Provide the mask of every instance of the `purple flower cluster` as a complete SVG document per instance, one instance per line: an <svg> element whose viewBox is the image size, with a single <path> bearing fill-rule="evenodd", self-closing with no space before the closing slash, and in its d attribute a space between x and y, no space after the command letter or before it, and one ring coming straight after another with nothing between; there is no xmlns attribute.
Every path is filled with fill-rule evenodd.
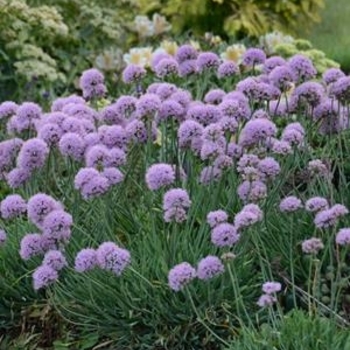
<svg viewBox="0 0 350 350"><path fill-rule="evenodd" d="M88 100L95 98L100 98L104 96L107 92L106 87L104 83L104 77L102 73L96 69L92 68L83 72L79 82L80 87L83 92L83 96Z"/></svg>
<svg viewBox="0 0 350 350"><path fill-rule="evenodd" d="M265 282L262 287L262 291L265 293L260 296L260 297L257 303L259 307L267 307L271 306L277 302L276 293L280 292L281 290L281 284L278 282Z"/></svg>
<svg viewBox="0 0 350 350"><path fill-rule="evenodd" d="M263 213L259 206L255 204L248 204L243 207L241 211L236 214L234 220L234 225L237 229L238 230L249 227L260 221L262 221L263 217Z"/></svg>
<svg viewBox="0 0 350 350"><path fill-rule="evenodd" d="M12 195L9 195L4 199L1 201L0 208L1 217L4 219L13 219L21 215L25 214L27 210L27 206L26 202L20 195L16 194Z"/></svg>
<svg viewBox="0 0 350 350"><path fill-rule="evenodd" d="M187 211L191 205L191 201L187 192L183 189L179 188L175 188L168 191L164 194L163 201L164 220L167 222L171 222L176 221L174 222L181 223L187 219Z"/></svg>
<svg viewBox="0 0 350 350"><path fill-rule="evenodd" d="M129 251L116 245L115 243L111 242L105 242L100 245L96 251L96 258L97 266L104 270L111 271L119 277L122 273L131 262L131 257ZM89 264L83 263L84 266Z"/></svg>
<svg viewBox="0 0 350 350"><path fill-rule="evenodd" d="M175 172L172 166L168 164L154 164L147 170L145 178L147 186L150 190L154 191L159 189L163 187L166 187L174 183L175 179Z"/></svg>
<svg viewBox="0 0 350 350"><path fill-rule="evenodd" d="M305 240L302 243L302 251L306 254L316 254L325 247L321 239L313 237L312 238Z"/></svg>

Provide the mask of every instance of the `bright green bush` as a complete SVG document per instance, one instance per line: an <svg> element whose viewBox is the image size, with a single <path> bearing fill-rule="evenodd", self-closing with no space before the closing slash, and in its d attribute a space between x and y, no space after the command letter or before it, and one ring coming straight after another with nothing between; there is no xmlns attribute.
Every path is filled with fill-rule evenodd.
<svg viewBox="0 0 350 350"><path fill-rule="evenodd" d="M246 328L241 332L239 338L232 343L231 350L269 350L273 349L286 350L294 350L298 349L309 350L350 350L350 337L349 332L345 329L341 329L337 324L335 320L331 320L319 316L311 317L305 313L300 311L295 311L275 321L272 325L266 324L262 325L258 331Z"/></svg>
<svg viewBox="0 0 350 350"><path fill-rule="evenodd" d="M142 13L151 13L155 11L165 14L170 20L176 33L182 33L186 31L202 34L209 31L221 35L233 36L238 35L246 35L256 37L269 31L276 30L281 30L289 32L293 32L308 23L316 22L320 19L318 13L323 4L324 0L293 0L289 1L279 0L254 0L250 1L242 0L195 0L191 1L181 0L171 0L167 1L155 0L151 1L143 0L138 0Z"/></svg>

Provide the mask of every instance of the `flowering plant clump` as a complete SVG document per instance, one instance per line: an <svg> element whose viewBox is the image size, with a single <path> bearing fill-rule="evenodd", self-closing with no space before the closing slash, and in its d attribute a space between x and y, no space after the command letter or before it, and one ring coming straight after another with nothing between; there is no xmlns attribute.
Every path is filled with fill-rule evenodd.
<svg viewBox="0 0 350 350"><path fill-rule="evenodd" d="M103 336L112 338L113 348L151 348L161 344L170 349L202 348L204 339L209 347L226 346L239 325L260 326L283 316L291 308L298 307L329 316L325 309L343 319L342 308L348 301L347 283L349 234L349 171L346 167L346 155L349 148L349 101L345 75L333 70L320 77L311 59L298 53L289 58L273 56L259 48L240 49L240 60L222 68L230 59L216 51L202 51L191 42L166 52L149 53L149 64L130 63L119 76L120 86L112 92L118 94L113 102L102 70L91 68L81 74L79 95L60 96L48 106L28 102L16 103L7 101L0 104L0 121L3 126L0 143L0 183L5 192L0 203L1 224L0 239L1 309L13 314L8 305L50 304L68 321L92 330L98 328Z"/></svg>

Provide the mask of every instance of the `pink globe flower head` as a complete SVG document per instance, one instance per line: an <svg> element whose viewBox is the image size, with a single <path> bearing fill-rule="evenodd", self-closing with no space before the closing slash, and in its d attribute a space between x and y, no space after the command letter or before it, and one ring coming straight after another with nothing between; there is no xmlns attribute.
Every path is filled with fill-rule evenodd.
<svg viewBox="0 0 350 350"><path fill-rule="evenodd" d="M192 46L187 44L186 44L179 47L175 55L176 60L180 63L182 63L185 61L190 60L194 60L197 58L198 54L197 50Z"/></svg>
<svg viewBox="0 0 350 350"><path fill-rule="evenodd" d="M61 138L58 145L61 153L64 157L69 157L73 159L73 160L80 161L83 159L85 148L85 144L84 140L79 134L70 132L65 134L61 137Z"/></svg>
<svg viewBox="0 0 350 350"><path fill-rule="evenodd" d="M97 266L97 261L96 250L90 248L86 248L79 251L75 258L75 263L74 267L77 272L82 273L91 270Z"/></svg>
<svg viewBox="0 0 350 350"><path fill-rule="evenodd" d="M163 201L163 210L165 211L169 210L173 208L179 208L188 209L191 205L191 201L188 194L186 190L179 188L175 188L170 190L169 190L164 194Z"/></svg>
<svg viewBox="0 0 350 350"><path fill-rule="evenodd" d="M224 265L218 257L214 256L207 256L199 261L197 268L197 277L201 280L202 280L206 281L215 277L223 273L225 269Z"/></svg>
<svg viewBox="0 0 350 350"><path fill-rule="evenodd" d="M38 138L34 138L28 140L24 142L18 155L17 161L17 165L19 168L26 169L29 171L32 171L40 168L44 166L47 157L49 153L49 149L46 143L42 140Z"/></svg>
<svg viewBox="0 0 350 350"><path fill-rule="evenodd" d="M222 210L218 210L216 211L212 211L207 214L207 222L211 228L213 228L219 225L219 224L227 222L228 218L228 214L224 211Z"/></svg>
<svg viewBox="0 0 350 350"><path fill-rule="evenodd" d="M210 104L216 105L222 102L222 98L227 94L221 89L213 89L209 91L208 91L204 97L204 102Z"/></svg>
<svg viewBox="0 0 350 350"><path fill-rule="evenodd" d="M6 220L9 219L13 219L26 213L27 209L27 205L25 200L19 195L17 194L13 194L15 195L9 195L4 199L1 201L0 208L1 217Z"/></svg>
<svg viewBox="0 0 350 350"><path fill-rule="evenodd" d="M122 75L122 79L124 83L129 84L136 83L142 80L146 75L146 70L142 67L136 65L130 64L123 70Z"/></svg>
<svg viewBox="0 0 350 350"><path fill-rule="evenodd" d="M84 71L80 79L79 84L80 87L83 92L83 96L88 100L95 98L100 98L104 96L107 92L106 88L104 84L104 77L102 73L98 70L94 68Z"/></svg>
<svg viewBox="0 0 350 350"><path fill-rule="evenodd" d="M65 242L69 240L71 233L71 227L73 224L73 220L71 215L63 210L52 210L44 219L42 225L43 232L57 241L61 241Z"/></svg>
<svg viewBox="0 0 350 350"><path fill-rule="evenodd" d="M329 205L328 200L322 197L312 197L305 202L305 207L306 211L316 213L320 211L325 210L329 208Z"/></svg>
<svg viewBox="0 0 350 350"><path fill-rule="evenodd" d="M316 254L325 247L321 239L313 237L312 238L305 240L302 243L302 251L306 254Z"/></svg>
<svg viewBox="0 0 350 350"><path fill-rule="evenodd" d="M58 280L58 274L56 270L49 266L45 265L41 265L34 271L33 276L33 286L36 291L40 289L45 288L49 286Z"/></svg>
<svg viewBox="0 0 350 350"><path fill-rule="evenodd" d="M217 69L220 63L219 58L215 53L211 52L203 52L198 55L196 62L198 71L203 72L212 68Z"/></svg>
<svg viewBox="0 0 350 350"><path fill-rule="evenodd" d="M285 198L280 202L279 208L281 212L284 212L289 213L294 212L302 208L303 208L303 206L302 201L298 198L294 196L290 196Z"/></svg>
<svg viewBox="0 0 350 350"><path fill-rule="evenodd" d="M168 164L164 164L160 163L161 164L155 164L153 165L147 170L145 179L148 188L153 191L160 189L160 188L168 186L174 183L175 179L175 172L172 166Z"/></svg>
<svg viewBox="0 0 350 350"><path fill-rule="evenodd" d="M277 302L277 298L272 295L268 294L262 294L258 300L257 304L258 306L263 308L264 307L268 307L273 305Z"/></svg>
<svg viewBox="0 0 350 350"><path fill-rule="evenodd" d="M222 223L213 228L213 229L211 233L211 242L216 246L221 248L224 247L230 247L237 243L240 237L239 233L237 231L236 227L228 223Z"/></svg>
<svg viewBox="0 0 350 350"><path fill-rule="evenodd" d="M336 244L343 246L347 246L350 245L350 229L348 228L343 228L339 230L336 236L336 240L335 238Z"/></svg>
<svg viewBox="0 0 350 350"><path fill-rule="evenodd" d="M259 64L263 64L264 63L266 59L266 55L264 51L258 48L248 48L243 55L242 60L242 64L245 66L252 67Z"/></svg>
<svg viewBox="0 0 350 350"><path fill-rule="evenodd" d="M272 295L276 293L281 291L281 283L277 282L265 282L262 287L262 290L265 294Z"/></svg>
<svg viewBox="0 0 350 350"><path fill-rule="evenodd" d="M103 242L99 247L96 252L96 256L97 264L101 269L113 272L116 276L120 276L127 267L131 262L131 256L129 251L125 249L118 247L115 243L111 242Z"/></svg>
<svg viewBox="0 0 350 350"><path fill-rule="evenodd" d="M52 268L57 271L61 271L64 267L68 266L67 260L66 259L62 252L58 250L50 250L45 253L45 255L43 261L43 265L48 266Z"/></svg>
<svg viewBox="0 0 350 350"><path fill-rule="evenodd" d="M46 216L50 213L55 210L63 210L62 204L57 201L49 195L42 193L38 193L33 196L28 200L27 207L27 213L28 219L41 229L44 220Z"/></svg>
<svg viewBox="0 0 350 350"><path fill-rule="evenodd" d="M169 286L173 291L177 292L181 290L187 286L190 282L196 278L196 269L193 267L187 262L183 262L175 266L169 271L168 278L168 282Z"/></svg>
<svg viewBox="0 0 350 350"><path fill-rule="evenodd" d="M33 257L39 255L43 254L44 252L42 241L42 235L41 235L37 233L29 233L24 236L21 241L20 246L20 250L19 254L23 260L28 260Z"/></svg>

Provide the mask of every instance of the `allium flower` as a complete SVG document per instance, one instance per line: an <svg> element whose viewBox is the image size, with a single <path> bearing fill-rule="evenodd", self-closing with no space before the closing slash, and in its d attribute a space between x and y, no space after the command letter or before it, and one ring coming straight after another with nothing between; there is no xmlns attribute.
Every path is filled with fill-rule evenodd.
<svg viewBox="0 0 350 350"><path fill-rule="evenodd" d="M126 131L122 126L118 125L110 125L112 126L105 125L101 125L98 129L98 134L100 138L101 143L105 145L110 148L115 147L121 148L121 149L125 148L128 142L128 136Z"/></svg>
<svg viewBox="0 0 350 350"><path fill-rule="evenodd" d="M51 106L51 111L54 112L62 111L62 110L65 105L74 103L75 104L80 104L84 105L86 102L82 97L75 95L71 95L67 97L58 98L55 100L53 102Z"/></svg>
<svg viewBox="0 0 350 350"><path fill-rule="evenodd" d="M321 239L313 237L314 238L311 238L302 242L302 251L307 254L316 254L325 247Z"/></svg>
<svg viewBox="0 0 350 350"><path fill-rule="evenodd" d="M284 66L286 63L285 59L279 56L271 56L273 57L269 57L264 63L263 68L263 73L265 74L269 74L273 69L277 67Z"/></svg>
<svg viewBox="0 0 350 350"><path fill-rule="evenodd" d="M37 138L33 138L23 143L17 159L17 165L19 168L26 169L30 171L41 168L45 163L47 157L49 153L49 149L46 143L42 140Z"/></svg>
<svg viewBox="0 0 350 350"><path fill-rule="evenodd" d="M139 65L130 64L123 70L122 77L123 82L127 84L131 84L137 82L138 82L146 75L146 71L143 67L137 66Z"/></svg>
<svg viewBox="0 0 350 350"><path fill-rule="evenodd" d="M80 190L81 190L84 185L85 185L93 178L100 175L100 174L97 169L91 168L81 168L76 175L74 181L74 185L75 189Z"/></svg>
<svg viewBox="0 0 350 350"><path fill-rule="evenodd" d="M197 65L198 70L201 72L205 71L208 69L213 68L217 68L219 65L219 58L215 53L211 52L203 52L198 55L196 63Z"/></svg>
<svg viewBox="0 0 350 350"><path fill-rule="evenodd" d="M181 223L187 220L187 213L185 209L181 207L173 207L166 210L165 209L164 213L163 217L165 222L172 222Z"/></svg>
<svg viewBox="0 0 350 350"><path fill-rule="evenodd" d="M182 122L179 127L177 131L177 135L179 140L179 143L180 147L190 147L191 143L194 138L198 138L201 137L204 127L199 123L193 120L187 120L183 122Z"/></svg>
<svg viewBox="0 0 350 350"><path fill-rule="evenodd" d="M313 116L315 121L319 124L319 132L322 134L331 134L339 132L343 128L344 119L342 115L342 111L338 109L338 105L331 99L326 98L320 104L315 107Z"/></svg>
<svg viewBox="0 0 350 350"><path fill-rule="evenodd" d="M224 98L222 102L219 104L218 108L221 113L223 116L227 116L235 118L237 121L241 120L245 120L249 118L251 113L251 112L247 103L234 99L226 99Z"/></svg>
<svg viewBox="0 0 350 350"><path fill-rule="evenodd" d="M23 260L28 260L34 256L35 256L39 255L43 253L42 238L41 234L35 233L29 233L31 234L26 234L22 239L20 245L20 255Z"/></svg>
<svg viewBox="0 0 350 350"><path fill-rule="evenodd" d="M265 184L259 180L249 181L246 180L239 185L237 189L237 193L240 199L244 202L256 202L260 200L265 198L267 194L267 188Z"/></svg>
<svg viewBox="0 0 350 350"><path fill-rule="evenodd" d="M305 82L300 85L294 90L294 94L299 100L307 102L310 106L315 107L321 102L324 96L325 92L323 87L320 83L308 81L309 82Z"/></svg>
<svg viewBox="0 0 350 350"><path fill-rule="evenodd" d="M237 170L239 173L243 173L245 168L250 166L253 167L257 167L260 161L259 157L257 155L253 154L244 154L239 160L237 164Z"/></svg>
<svg viewBox="0 0 350 350"><path fill-rule="evenodd" d="M85 154L85 163L87 167L92 167L96 168L103 167L107 160L109 150L106 146L97 144L89 148Z"/></svg>
<svg viewBox="0 0 350 350"><path fill-rule="evenodd" d="M326 178L330 176L330 172L327 166L322 160L316 159L317 160L313 160L308 163L308 170L312 176L318 175Z"/></svg>
<svg viewBox="0 0 350 350"><path fill-rule="evenodd" d="M182 77L186 77L192 74L193 74L197 73L198 69L197 68L197 61L195 60L186 60L179 65L179 75Z"/></svg>
<svg viewBox="0 0 350 350"><path fill-rule="evenodd" d="M281 291L281 284L278 282L267 282L263 284L262 289L263 292L269 295L271 295Z"/></svg>
<svg viewBox="0 0 350 350"><path fill-rule="evenodd" d="M61 153L64 156L73 158L75 160L79 161L83 159L83 157L85 149L85 144L83 139L79 134L75 133L67 133L62 136L59 142L58 146Z"/></svg>
<svg viewBox="0 0 350 350"><path fill-rule="evenodd" d="M0 120L6 119L16 114L18 107L18 105L14 102L10 101L6 101L0 104Z"/></svg>
<svg viewBox="0 0 350 350"><path fill-rule="evenodd" d="M170 288L176 292L180 291L181 290L193 280L196 276L196 270L187 262L183 262L175 266L169 271L168 278L168 283Z"/></svg>
<svg viewBox="0 0 350 350"><path fill-rule="evenodd" d="M173 93L177 91L177 86L173 84L167 83L164 82L159 84L156 90L156 95L163 101L169 98Z"/></svg>
<svg viewBox="0 0 350 350"><path fill-rule="evenodd" d="M136 113L139 118L142 118L150 116L154 116L159 110L161 106L161 101L158 95L149 93L146 94L140 97L136 104Z"/></svg>
<svg viewBox="0 0 350 350"><path fill-rule="evenodd" d="M239 139L239 144L245 147L250 147L268 141L268 139L275 136L277 131L276 125L272 122L266 119L255 119L248 121L242 130Z"/></svg>
<svg viewBox="0 0 350 350"><path fill-rule="evenodd" d="M85 272L91 270L97 266L97 263L96 250L89 248L85 249L83 249L79 251L75 258L75 270L80 273Z"/></svg>
<svg viewBox="0 0 350 350"><path fill-rule="evenodd" d="M261 295L257 303L258 306L261 307L265 307L272 306L275 302L276 304L277 300L276 297L273 296L268 294L264 294L262 295Z"/></svg>
<svg viewBox="0 0 350 350"><path fill-rule="evenodd" d="M129 251L125 249L118 247L115 243L111 242L103 242L99 247L96 252L96 257L98 266L102 269L106 270L111 271L119 277L125 269L131 262L131 257Z"/></svg>
<svg viewBox="0 0 350 350"><path fill-rule="evenodd" d="M286 213L290 212L294 212L303 207L302 203L300 199L294 196L290 196L285 198L280 202L279 208L281 212L286 212Z"/></svg>
<svg viewBox="0 0 350 350"><path fill-rule="evenodd" d="M187 119L194 120L205 126L209 125L209 124L217 122L220 119L221 115L220 111L217 106L209 105L203 105L199 104L190 107L187 112Z"/></svg>
<svg viewBox="0 0 350 350"><path fill-rule="evenodd" d="M110 186L110 182L109 181L106 177L99 174L98 176L95 176L91 178L87 181L85 182L81 189L81 193L84 199L89 199L100 196L101 195L107 192Z"/></svg>
<svg viewBox="0 0 350 350"><path fill-rule="evenodd" d="M136 109L136 104L137 100L138 99L133 96L124 95L124 96L119 97L118 99L113 106L116 110L118 114L120 114L126 117L129 117Z"/></svg>
<svg viewBox="0 0 350 350"><path fill-rule="evenodd" d="M272 144L272 152L276 154L283 155L287 155L292 153L293 151L291 146L289 142L285 141L274 140ZM302 136L299 132L299 134L302 138Z"/></svg>
<svg viewBox="0 0 350 350"><path fill-rule="evenodd" d="M175 55L176 60L180 63L182 63L185 61L190 60L194 60L197 58L198 54L197 50L192 46L187 44L179 47Z"/></svg>
<svg viewBox="0 0 350 350"><path fill-rule="evenodd" d="M40 128L38 132L38 138L43 140L46 144L51 145L49 146L55 145L58 143L62 135L62 131L60 127L57 125L52 123L48 123L40 127Z"/></svg>
<svg viewBox="0 0 350 350"><path fill-rule="evenodd" d="M329 205L327 199L320 197L313 197L306 201L305 206L305 208L307 211L316 213L320 211L325 210L329 208Z"/></svg>
<svg viewBox="0 0 350 350"><path fill-rule="evenodd" d="M322 77L324 82L328 85L335 82L339 79L345 77L345 74L341 69L337 68L330 68L323 73Z"/></svg>
<svg viewBox="0 0 350 350"><path fill-rule="evenodd" d="M338 217L344 216L350 213L349 212L349 211L344 205L340 204L335 204L330 208L333 213L334 213L335 217L340 218Z"/></svg>
<svg viewBox="0 0 350 350"><path fill-rule="evenodd" d="M19 121L28 121L26 120L32 121L36 119L40 119L42 113L42 109L41 108L38 104L31 102L24 102L24 103L20 105L17 109L16 115L17 115Z"/></svg>
<svg viewBox="0 0 350 350"><path fill-rule="evenodd" d="M42 225L43 232L51 237L57 241L61 241L62 240L67 241L70 237L71 232L70 230L73 223L73 220L71 215L63 210L54 210L49 213L44 219Z"/></svg>
<svg viewBox="0 0 350 350"><path fill-rule="evenodd" d="M4 199L1 201L0 208L1 217L4 219L12 219L26 213L27 207L27 205L25 201L20 195L15 194L13 195L9 195Z"/></svg>
<svg viewBox="0 0 350 350"><path fill-rule="evenodd" d="M90 100L94 98L100 98L104 97L107 92L106 87L104 83L104 78L103 74L96 69L95 68L84 71L80 79L79 85L83 92L84 99Z"/></svg>
<svg viewBox="0 0 350 350"><path fill-rule="evenodd" d="M163 201L163 210L165 211L169 210L173 208L178 208L187 209L191 206L191 201L188 194L186 190L180 188L176 188L168 191L164 194Z"/></svg>
<svg viewBox="0 0 350 350"><path fill-rule="evenodd" d="M235 227L239 230L250 226L262 220L263 218L263 213L259 207L255 204L249 204L244 206L240 212L235 215L234 222Z"/></svg>
<svg viewBox="0 0 350 350"><path fill-rule="evenodd" d="M181 104L183 108L187 109L187 108L192 100L192 97L190 92L186 90L180 89L177 90L177 91L171 94L170 99L177 102Z"/></svg>
<svg viewBox="0 0 350 350"><path fill-rule="evenodd" d="M308 80L316 76L317 72L317 71L313 65L312 61L308 58L307 57L300 54L296 54L289 59L288 62L289 67L293 70L294 78L295 80L300 82Z"/></svg>
<svg viewBox="0 0 350 350"><path fill-rule="evenodd" d="M147 129L144 122L136 119L129 122L125 128L129 141L137 143L144 143L147 141L148 135Z"/></svg>
<svg viewBox="0 0 350 350"><path fill-rule="evenodd" d="M158 77L163 78L170 75L177 75L179 72L179 65L175 59L171 58L163 58L155 67L155 72Z"/></svg>
<svg viewBox="0 0 350 350"><path fill-rule="evenodd" d="M228 77L234 76L238 74L239 74L239 69L236 63L232 61L225 61L219 65L217 72L218 78L222 79Z"/></svg>
<svg viewBox="0 0 350 350"><path fill-rule="evenodd" d="M280 166L279 164L274 158L270 157L266 157L260 161L258 165L258 169L264 177L268 178L273 179L280 173Z"/></svg>
<svg viewBox="0 0 350 350"><path fill-rule="evenodd" d="M48 250L50 251L46 252L43 261L43 265L48 266L52 268L57 271L59 271L68 265L67 261L65 257L61 251L57 250Z"/></svg>
<svg viewBox="0 0 350 350"><path fill-rule="evenodd" d="M221 248L224 247L228 246L229 247L233 245L239 240L240 236L237 231L236 227L228 223L222 223L213 228L211 232L211 242L216 246Z"/></svg>
<svg viewBox="0 0 350 350"><path fill-rule="evenodd" d="M6 176L6 179L9 186L10 187L14 189L19 187L25 183L30 177L31 176L31 172L27 169L19 168L15 168L9 172Z"/></svg>
<svg viewBox="0 0 350 350"><path fill-rule="evenodd" d="M123 181L124 179L124 175L119 169L111 167L107 168L105 168L101 173L102 176L106 177L108 181L110 186L115 185Z"/></svg>
<svg viewBox="0 0 350 350"><path fill-rule="evenodd" d="M153 191L160 189L160 188L168 186L172 184L175 180L175 172L171 165L167 164L154 164L147 170L145 178L148 188Z"/></svg>
<svg viewBox="0 0 350 350"><path fill-rule="evenodd" d="M241 146L233 142L229 142L227 146L227 155L234 159L238 159L242 156L243 152L243 150Z"/></svg>
<svg viewBox="0 0 350 350"><path fill-rule="evenodd" d="M58 280L58 272L51 267L46 265L41 265L34 271L33 276L33 284L34 290L38 290L44 288L45 288L52 284Z"/></svg>
<svg viewBox="0 0 350 350"><path fill-rule="evenodd" d="M42 224L46 216L50 213L55 210L62 210L62 205L58 202L48 195L42 193L38 193L33 196L28 200L27 207L27 211L28 219L40 228L42 227Z"/></svg>
<svg viewBox="0 0 350 350"><path fill-rule="evenodd" d="M174 60L173 56L172 56L166 52L161 51L159 52L158 53L157 51L153 53L150 66L154 72L156 67L163 59L170 59ZM175 59L175 61L178 66L178 63Z"/></svg>
<svg viewBox="0 0 350 350"><path fill-rule="evenodd" d="M7 239L7 235L5 231L1 229L0 230L0 247L4 245Z"/></svg>
<svg viewBox="0 0 350 350"><path fill-rule="evenodd" d="M269 78L273 85L280 89L282 91L287 91L291 87L294 80L294 76L292 70L287 66L278 66L271 71L269 75Z"/></svg>
<svg viewBox="0 0 350 350"><path fill-rule="evenodd" d="M231 168L233 165L233 161L231 157L227 155L223 154L221 154L217 156L217 157L214 161L213 166L218 169L223 170Z"/></svg>
<svg viewBox="0 0 350 350"><path fill-rule="evenodd" d="M340 229L336 236L336 244L341 245L350 245L350 229L348 228L342 228L344 229Z"/></svg>
<svg viewBox="0 0 350 350"><path fill-rule="evenodd" d="M162 102L157 119L158 123L169 119L173 119L181 122L184 118L185 114L185 111L181 104L175 101L171 100L167 100L163 102Z"/></svg>
<svg viewBox="0 0 350 350"><path fill-rule="evenodd" d="M211 228L213 228L222 223L223 223L227 222L228 218L228 214L225 211L221 210L216 210L218 211L213 211L208 213L207 216L207 222Z"/></svg>
<svg viewBox="0 0 350 350"><path fill-rule="evenodd" d="M213 89L209 91L208 91L204 97L204 102L207 103L216 105L222 102L222 98L227 94L221 89Z"/></svg>
<svg viewBox="0 0 350 350"><path fill-rule="evenodd" d="M223 273L225 269L223 264L219 258L215 256L207 256L199 261L197 268L197 277L200 279L205 281L215 277Z"/></svg>
<svg viewBox="0 0 350 350"><path fill-rule="evenodd" d="M322 210L317 213L315 219L314 218L314 223L317 228L327 228L335 225L336 221L336 217L331 209L324 209L326 210Z"/></svg>
<svg viewBox="0 0 350 350"><path fill-rule="evenodd" d="M251 67L255 65L262 64L264 63L266 59L266 55L264 51L260 49L256 48L248 48L244 53L242 59L242 63L243 65Z"/></svg>

